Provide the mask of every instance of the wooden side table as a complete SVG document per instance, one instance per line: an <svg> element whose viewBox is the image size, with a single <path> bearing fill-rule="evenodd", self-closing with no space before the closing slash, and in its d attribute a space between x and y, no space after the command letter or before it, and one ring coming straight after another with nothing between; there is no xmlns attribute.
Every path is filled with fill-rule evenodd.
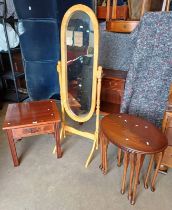
<svg viewBox="0 0 172 210"><path fill-rule="evenodd" d="M111 114L104 117L101 122L101 131L100 135L101 149L102 164L100 166L104 174L107 172L107 149L109 142L114 144L120 148L118 151L118 165L120 165L121 155L121 151L125 152L124 153L124 170L123 174L122 181L121 193L124 194L125 190L127 169L130 163L131 168L130 173L129 189L128 196L131 204L134 204L135 202L137 187L139 180L139 175L144 161L145 155L151 155L150 161L144 184L145 188L148 188L148 179L150 175L151 170L154 159L154 155L159 153L159 157L154 175L153 176L151 184L151 190L155 192L155 182L158 172L159 167L163 156L163 153L167 146L167 140L163 133L151 123L147 121L132 115L122 114ZM135 175L134 184L133 179Z"/></svg>
<svg viewBox="0 0 172 210"><path fill-rule="evenodd" d="M56 140L57 154L57 158L61 158L62 156L62 152L60 144L59 126L60 122L60 115L57 108L55 100L46 100L44 101L37 101L25 103L21 103L9 104L7 110L4 123L3 126L3 130L5 130L7 134L9 144L13 160L14 166L18 166L19 164L19 160L17 154L15 143L16 141L20 140L24 137L33 136L43 134L54 134Z"/></svg>

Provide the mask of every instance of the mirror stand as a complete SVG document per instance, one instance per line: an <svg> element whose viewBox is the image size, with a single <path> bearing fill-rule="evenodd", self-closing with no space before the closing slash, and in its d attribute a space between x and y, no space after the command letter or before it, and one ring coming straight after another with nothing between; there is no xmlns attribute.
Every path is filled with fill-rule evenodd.
<svg viewBox="0 0 172 210"><path fill-rule="evenodd" d="M93 156L95 149L98 149L98 144L99 126L100 108L100 99L101 85L102 71L102 67L100 66L98 67L97 72L97 85L96 89L97 95L96 102L96 123L95 132L93 133L81 131L74 128L66 124L68 123L65 120L65 107L63 102L65 97L64 92L62 87L62 83L61 62L59 61L58 63L57 70L59 74L60 87L61 93L61 104L62 120L61 125L60 138L61 140L65 138L68 131L68 133L70 133L78 135L84 137L88 138L88 139L93 141L93 143L92 148L85 164L86 169L87 168ZM52 153L55 154L56 152L56 145ZM77 119L76 120L77 122Z"/></svg>
<svg viewBox="0 0 172 210"><path fill-rule="evenodd" d="M86 168L91 160L94 152L96 148L98 149L99 120L100 110L100 99L101 83L102 67L98 67L99 39L99 25L96 17L94 12L88 7L84 5L79 4L75 5L68 9L63 18L61 26L61 60L57 66L57 70L59 74L60 87L62 120L60 136L63 140L68 133L75 134L84 137L92 141L93 145L85 165ZM95 130L91 132L93 133L77 129L69 125L66 116L73 120L75 122L81 123L88 122L93 116L95 112L96 114ZM56 150L54 148L54 153Z"/></svg>

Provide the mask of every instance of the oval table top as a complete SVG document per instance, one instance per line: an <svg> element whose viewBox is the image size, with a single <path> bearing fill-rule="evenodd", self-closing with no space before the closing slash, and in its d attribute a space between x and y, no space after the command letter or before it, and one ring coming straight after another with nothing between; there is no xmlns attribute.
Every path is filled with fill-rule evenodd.
<svg viewBox="0 0 172 210"><path fill-rule="evenodd" d="M131 115L125 114L119 113L121 114L111 114L104 117L101 121L101 131L110 142L127 151L130 152L140 153L147 154L157 153L163 151L167 146L167 139L160 129L156 127L151 123L146 120L142 119L142 118Z"/></svg>

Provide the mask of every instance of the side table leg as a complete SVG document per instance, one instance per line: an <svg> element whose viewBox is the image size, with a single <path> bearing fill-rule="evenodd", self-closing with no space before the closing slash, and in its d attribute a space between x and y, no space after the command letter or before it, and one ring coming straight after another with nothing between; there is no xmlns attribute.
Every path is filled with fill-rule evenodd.
<svg viewBox="0 0 172 210"><path fill-rule="evenodd" d="M8 130L6 131L7 135L9 144L11 152L12 158L13 158L13 162L15 167L18 166L19 166L19 160L18 160L16 148L13 137L12 130Z"/></svg>
<svg viewBox="0 0 172 210"><path fill-rule="evenodd" d="M99 136L99 140L101 151L101 163L99 167L102 171L104 167L104 159L103 155L104 157L103 144L103 136L101 131L100 130Z"/></svg>
<svg viewBox="0 0 172 210"><path fill-rule="evenodd" d="M117 166L120 167L121 165L121 159L122 151L119 147L118 149L117 160Z"/></svg>
<svg viewBox="0 0 172 210"><path fill-rule="evenodd" d="M159 156L156 168L154 174L153 179L152 177L151 187L151 191L154 192L155 190L155 184L156 178L158 174L159 167L160 167L163 155L163 153L162 151L159 155Z"/></svg>
<svg viewBox="0 0 172 210"><path fill-rule="evenodd" d="M104 161L104 168L103 173L106 174L107 173L108 165L107 156L108 142L107 138L104 136L104 141L103 145L104 157L103 155Z"/></svg>
<svg viewBox="0 0 172 210"><path fill-rule="evenodd" d="M129 160L129 153L125 151L124 154L124 168L122 180L121 194L124 194L125 192L126 177L127 171Z"/></svg>
<svg viewBox="0 0 172 210"><path fill-rule="evenodd" d="M57 158L61 158L62 157L62 153L60 141L60 138L59 125L58 123L55 123L54 127L55 133L56 146Z"/></svg>
<svg viewBox="0 0 172 210"><path fill-rule="evenodd" d="M135 177L133 191L132 200L130 202L133 206L135 203L136 196L137 188L139 177L140 170L141 164L142 155L141 154L137 154L136 167Z"/></svg>
<svg viewBox="0 0 172 210"><path fill-rule="evenodd" d="M132 196L132 189L133 181L135 166L135 155L136 154L132 153L130 155L130 176L129 187L128 198L131 202Z"/></svg>
<svg viewBox="0 0 172 210"><path fill-rule="evenodd" d="M148 181L152 167L154 159L154 155L151 155L151 156L148 168L145 179L144 184L145 189L148 189Z"/></svg>

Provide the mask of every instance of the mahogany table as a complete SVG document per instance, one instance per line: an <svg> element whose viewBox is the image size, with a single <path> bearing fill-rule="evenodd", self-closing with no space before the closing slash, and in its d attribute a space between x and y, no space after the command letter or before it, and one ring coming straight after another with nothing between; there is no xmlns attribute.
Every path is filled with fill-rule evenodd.
<svg viewBox="0 0 172 210"><path fill-rule="evenodd" d="M124 194L125 190L127 169L130 162L130 176L128 197L131 204L135 204L137 185L139 181L139 176L140 172L145 156L149 154L151 157L146 176L144 183L145 188L148 188L148 180L151 170L155 154L159 153L159 159L157 163L156 169L152 179L151 186L151 190L154 191L155 189L155 182L160 164L162 159L163 153L167 146L167 141L166 137L162 134L161 130L157 128L151 123L141 118L135 116L124 114L111 114L104 117L101 122L100 140L101 146L101 153L102 161L101 168L104 174L107 172L107 150L109 142L110 142L118 146L118 164L120 167L121 156L121 152L124 151L124 169L123 173L122 182L121 193ZM135 174L135 179L133 185L133 178Z"/></svg>
<svg viewBox="0 0 172 210"><path fill-rule="evenodd" d="M45 134L50 134L50 133L54 134L56 140L57 154L57 158L63 157L62 156L62 152L60 144L59 126L60 122L60 115L57 108L55 100L46 100L42 101L37 101L25 103L21 103L9 104L7 110L4 123L3 126L3 130L5 130L7 134L9 144L13 160L14 166L18 166L19 164L19 160L17 154L15 143L16 141L20 140L24 137L32 136L36 135Z"/></svg>

